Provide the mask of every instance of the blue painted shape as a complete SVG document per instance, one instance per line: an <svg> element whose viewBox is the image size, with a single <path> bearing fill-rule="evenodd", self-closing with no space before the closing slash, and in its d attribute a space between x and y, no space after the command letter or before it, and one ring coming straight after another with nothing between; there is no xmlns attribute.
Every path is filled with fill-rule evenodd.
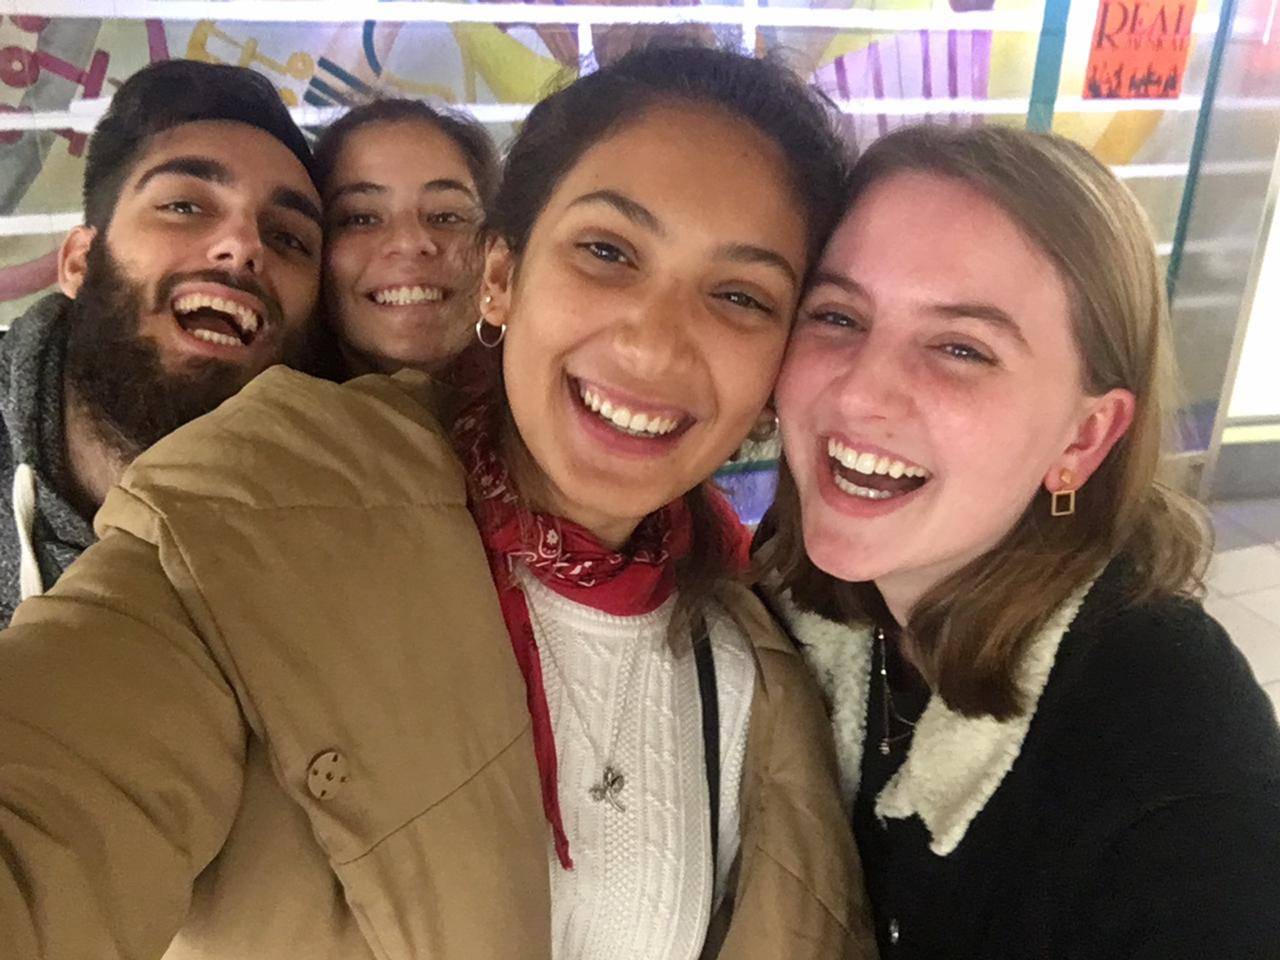
<svg viewBox="0 0 1280 960"><path fill-rule="evenodd" d="M321 57L318 61L318 66L345 84L351 89L368 97L373 97L375 90L346 70L327 58Z"/></svg>
<svg viewBox="0 0 1280 960"><path fill-rule="evenodd" d="M349 96L334 89L317 76L313 76L309 86L308 93L315 92L328 98L333 102L348 106L352 106L352 100ZM307 99L304 95L304 100Z"/></svg>
<svg viewBox="0 0 1280 960"><path fill-rule="evenodd" d="M1070 0L1046 0L1033 77L1032 88L1026 126L1030 131L1051 132L1055 106L1060 86Z"/></svg>
<svg viewBox="0 0 1280 960"><path fill-rule="evenodd" d="M374 45L374 32L377 21L369 20L363 24L362 41L363 51L370 68L375 76L381 76L383 70Z"/></svg>

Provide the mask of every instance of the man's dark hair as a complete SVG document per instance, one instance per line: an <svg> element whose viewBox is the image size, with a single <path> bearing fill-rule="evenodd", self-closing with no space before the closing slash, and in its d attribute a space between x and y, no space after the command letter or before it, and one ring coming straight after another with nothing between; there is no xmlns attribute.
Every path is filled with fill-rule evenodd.
<svg viewBox="0 0 1280 960"><path fill-rule="evenodd" d="M168 60L149 65L131 76L119 89L89 141L83 187L85 224L100 229L107 227L124 183L153 136L183 124L214 120L234 121L253 126L276 138L297 157L314 181L313 158L309 147L271 82L247 68L188 60Z"/></svg>

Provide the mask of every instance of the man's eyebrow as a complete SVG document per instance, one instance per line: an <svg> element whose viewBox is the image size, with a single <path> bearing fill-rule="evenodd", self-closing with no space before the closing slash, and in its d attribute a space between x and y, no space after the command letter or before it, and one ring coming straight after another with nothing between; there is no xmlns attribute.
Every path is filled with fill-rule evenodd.
<svg viewBox="0 0 1280 960"><path fill-rule="evenodd" d="M211 158L193 155L187 155L170 158L148 169L139 179L135 187L135 192L142 190L149 181L160 175L171 175L186 176L223 185L228 185L234 182L234 177L229 169L221 163Z"/></svg>
<svg viewBox="0 0 1280 960"><path fill-rule="evenodd" d="M749 244L734 243L723 246L717 251L720 256L733 262L769 265L779 269L795 287L799 285L799 278L795 269L787 259L779 253L767 248Z"/></svg>
<svg viewBox="0 0 1280 960"><path fill-rule="evenodd" d="M293 188L280 186L272 194L271 201L276 206L297 212L318 225L322 225L322 216L319 207L306 195Z"/></svg>
<svg viewBox="0 0 1280 960"><path fill-rule="evenodd" d="M140 191L155 177L165 175L186 176L220 185L232 185L236 180L230 169L221 163L210 158L192 155L171 158L148 169L139 179L134 191ZM272 191L271 201L274 205L294 211L319 224L321 220L320 210L314 202L303 193L293 188L281 186Z"/></svg>
<svg viewBox="0 0 1280 960"><path fill-rule="evenodd" d="M1030 347L1017 321L1003 309L991 303L962 301L951 303L937 303L930 305L929 311L941 317L960 319L973 319L1000 330L1010 335L1024 348Z"/></svg>
<svg viewBox="0 0 1280 960"><path fill-rule="evenodd" d="M659 236L665 236L666 232L661 222L650 210L639 203L614 190L602 189L583 194L571 202L570 207L592 203L603 203L611 207L635 224Z"/></svg>

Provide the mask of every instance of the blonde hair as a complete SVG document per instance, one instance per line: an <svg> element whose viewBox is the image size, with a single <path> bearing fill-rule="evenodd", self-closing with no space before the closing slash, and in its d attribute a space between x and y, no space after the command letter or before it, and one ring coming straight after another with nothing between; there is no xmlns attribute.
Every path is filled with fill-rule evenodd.
<svg viewBox="0 0 1280 960"><path fill-rule="evenodd" d="M1133 423L1078 494L1075 516L1051 519L1047 491L1040 489L1014 526L996 547L932 589L913 609L905 630L928 681L953 710L1004 719L1021 711L1012 675L1025 645L1065 599L1118 555L1126 559L1121 602L1135 605L1158 595L1191 595L1201 590L1209 543L1198 505L1158 475L1173 391L1173 370L1165 293L1147 219L1132 194L1087 150L1062 137L999 127L962 128L922 125L899 130L872 145L854 169L847 211L874 185L898 173L924 173L961 181L996 203L1055 265L1069 296L1072 328L1081 359L1084 389L1091 397L1122 387L1137 397ZM804 553L797 488L784 462L775 504L762 526L761 567L779 575L797 603L835 620L891 622L874 584L843 582L816 569Z"/></svg>

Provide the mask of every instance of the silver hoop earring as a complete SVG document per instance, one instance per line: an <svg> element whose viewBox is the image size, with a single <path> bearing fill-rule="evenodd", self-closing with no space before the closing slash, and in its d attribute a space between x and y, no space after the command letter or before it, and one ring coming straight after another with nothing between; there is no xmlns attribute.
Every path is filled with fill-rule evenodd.
<svg viewBox="0 0 1280 960"><path fill-rule="evenodd" d="M483 317L475 324L475 330L476 336L481 345L489 349L496 348L504 340L507 329L505 322L497 327L498 332L496 338L489 340L485 338L484 327L493 327Z"/></svg>

